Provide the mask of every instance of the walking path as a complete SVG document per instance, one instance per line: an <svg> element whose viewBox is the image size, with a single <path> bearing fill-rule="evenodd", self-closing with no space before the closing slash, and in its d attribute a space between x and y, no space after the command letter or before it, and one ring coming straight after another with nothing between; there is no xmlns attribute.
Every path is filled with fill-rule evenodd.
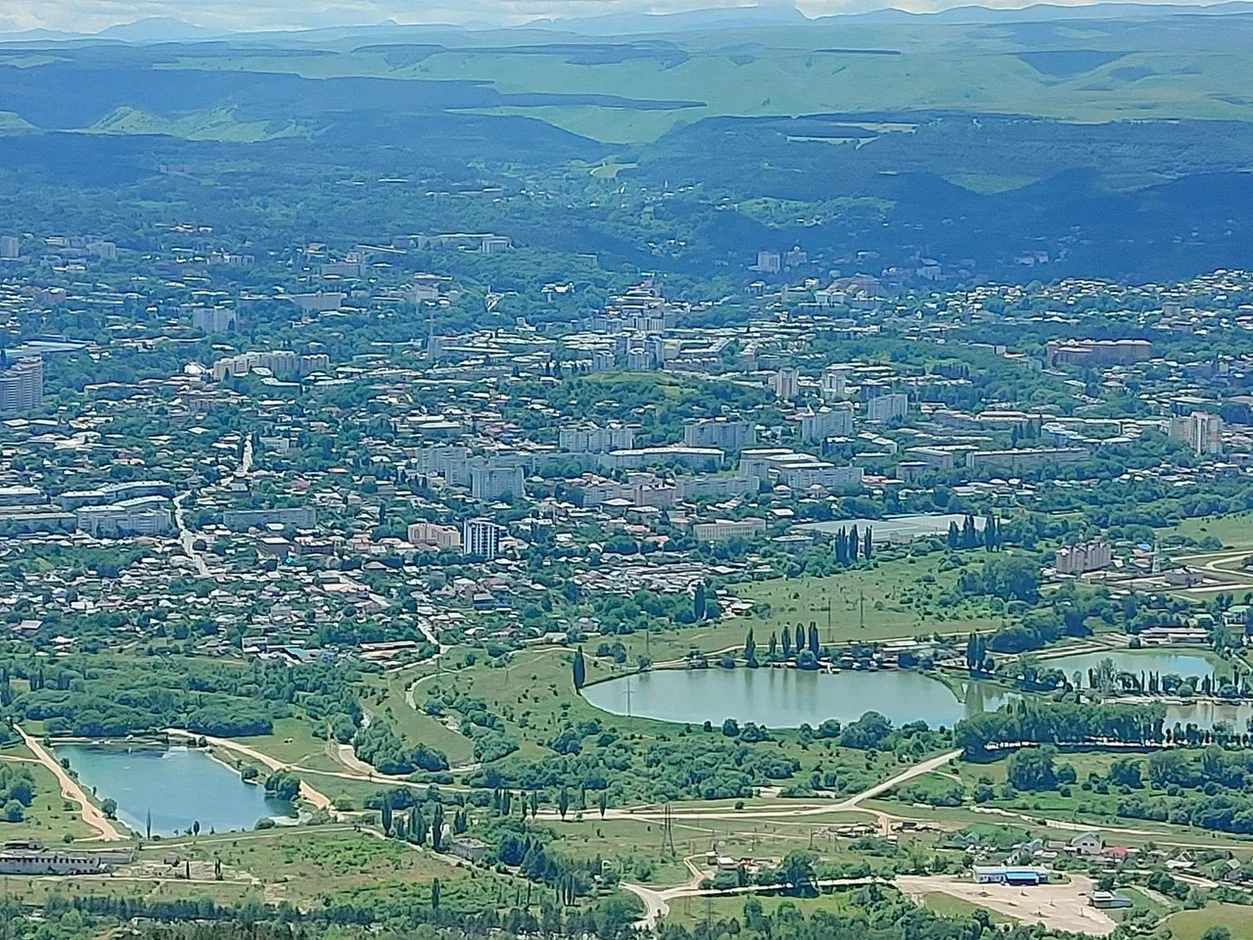
<svg viewBox="0 0 1253 940"><path fill-rule="evenodd" d="M56 759L35 739L19 726L15 726L18 732L37 760L51 771L58 779L63 797L80 805L80 816L86 824L97 831L99 840L104 841L126 841L129 837L122 833L87 796L79 783L71 777Z"/></svg>

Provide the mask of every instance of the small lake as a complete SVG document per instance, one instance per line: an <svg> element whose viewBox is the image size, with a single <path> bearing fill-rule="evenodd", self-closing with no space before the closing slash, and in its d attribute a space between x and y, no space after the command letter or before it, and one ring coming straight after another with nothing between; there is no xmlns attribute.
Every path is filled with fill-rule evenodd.
<svg viewBox="0 0 1253 940"><path fill-rule="evenodd" d="M63 745L53 749L58 760L67 759L85 789L95 788L98 800L115 799L118 819L137 833L145 833L147 815L151 813L152 833L167 836L186 831L198 820L203 832L252 829L261 817L294 816L292 804L267 797L263 785L245 784L237 773L199 751L182 748L137 748L130 750L123 746Z"/></svg>
<svg viewBox="0 0 1253 940"><path fill-rule="evenodd" d="M679 723L701 724L707 720L718 726L728 717L774 728L795 727L805 722L816 727L828 718L850 723L868 711L878 711L897 725L923 720L932 728L951 727L960 719L974 713L995 710L1015 696L996 687L976 682L966 682L964 700L960 700L946 685L921 673L905 670L858 671L848 670L835 674L789 669L712 668L701 670L658 670L597 683L581 690L589 704L611 713Z"/></svg>
<svg viewBox="0 0 1253 940"><path fill-rule="evenodd" d="M1184 677L1200 677L1214 673L1214 661L1199 652L1184 652L1160 650L1112 650L1063 656L1038 660L1037 664L1042 667L1060 669L1069 677L1074 671L1082 671L1086 677L1088 669L1096 669L1103 660L1112 660L1117 671L1136 674L1145 673L1174 674ZM1229 665L1224 671L1229 675L1231 671Z"/></svg>
<svg viewBox="0 0 1253 940"><path fill-rule="evenodd" d="M1177 724L1184 727L1191 724L1202 730L1209 730L1218 722L1225 722L1233 732L1242 734L1249 729L1249 721L1253 716L1253 703L1232 703L1207 701L1190 702L1185 704L1168 704L1164 727L1173 730Z"/></svg>

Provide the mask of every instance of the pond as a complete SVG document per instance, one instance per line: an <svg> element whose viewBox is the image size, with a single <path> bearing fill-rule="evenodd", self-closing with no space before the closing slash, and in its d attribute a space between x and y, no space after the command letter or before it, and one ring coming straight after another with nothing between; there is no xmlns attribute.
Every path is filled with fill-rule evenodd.
<svg viewBox="0 0 1253 940"><path fill-rule="evenodd" d="M200 751L176 747L170 749L95 745L62 745L54 748L56 759L67 759L85 789L95 788L99 801L109 797L116 801L118 819L137 833L145 833L149 812L153 834L170 835L189 830L197 820L204 832L252 829L261 817L293 816L293 807L285 801L268 798L262 786L242 782L239 774Z"/></svg>
<svg viewBox="0 0 1253 940"><path fill-rule="evenodd" d="M719 725L728 717L769 727L794 727L806 722L815 727L831 717L847 724L871 710L878 711L897 725L924 719L931 727L950 727L969 714L996 709L1015 696L993 686L975 682L966 683L961 701L944 683L917 672L905 670L861 671L845 670L837 674L789 669L710 669L698 670L658 670L597 683L581 690L587 702L614 714L650 718L669 722L700 724L707 720Z"/></svg>
<svg viewBox="0 0 1253 940"><path fill-rule="evenodd" d="M1063 656L1037 660L1039 666L1060 669L1069 677L1076 670L1085 674L1084 684L1087 684L1086 674L1089 669L1096 669L1103 660L1111 659L1117 671L1135 674L1145 673L1174 674L1184 677L1201 677L1213 673L1215 665L1211 659L1201 652L1183 652L1163 650L1113 650Z"/></svg>

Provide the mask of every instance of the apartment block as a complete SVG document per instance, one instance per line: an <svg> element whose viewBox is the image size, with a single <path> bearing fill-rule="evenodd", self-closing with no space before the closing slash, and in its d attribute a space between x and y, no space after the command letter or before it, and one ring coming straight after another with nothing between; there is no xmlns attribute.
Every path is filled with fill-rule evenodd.
<svg viewBox="0 0 1253 940"><path fill-rule="evenodd" d="M501 537L505 531L503 527L486 519L478 518L467 520L463 525L462 537L463 553L468 556L488 560L494 560L499 554Z"/></svg>
<svg viewBox="0 0 1253 940"><path fill-rule="evenodd" d="M1093 540L1087 542L1061 548L1056 552L1055 567L1058 574L1076 575L1109 567L1113 562L1112 549L1108 542L1101 540Z"/></svg>
<svg viewBox="0 0 1253 940"><path fill-rule="evenodd" d="M1171 439L1186 443L1196 455L1214 455L1223 453L1223 443L1222 439L1223 423L1220 417L1209 413L1197 411L1188 415L1171 417L1169 435Z"/></svg>
<svg viewBox="0 0 1253 940"><path fill-rule="evenodd" d="M0 413L18 413L28 411L39 407L43 400L43 363L40 357L27 357L19 359L0 374Z"/></svg>
<svg viewBox="0 0 1253 940"><path fill-rule="evenodd" d="M449 550L460 551L462 544L462 534L456 527L441 525L429 522L416 522L407 527L407 542L422 550Z"/></svg>
<svg viewBox="0 0 1253 940"><path fill-rule="evenodd" d="M831 437L850 437L853 432L853 410L851 405L843 404L802 414L800 422L800 435L802 440L808 442L821 441Z"/></svg>
<svg viewBox="0 0 1253 940"><path fill-rule="evenodd" d="M866 403L867 419L870 423L880 424L903 418L908 414L908 396L903 393L887 393L872 398Z"/></svg>
<svg viewBox="0 0 1253 940"><path fill-rule="evenodd" d="M697 541L706 542L713 542L722 541L737 537L744 538L751 538L765 531L766 523L764 519L754 517L742 520L719 520L695 524L692 530L693 536Z"/></svg>
<svg viewBox="0 0 1253 940"><path fill-rule="evenodd" d="M716 417L718 418L696 419L685 423L683 442L686 447L713 447L728 451L739 450L746 446L753 446L756 442L756 426L748 421Z"/></svg>
<svg viewBox="0 0 1253 940"><path fill-rule="evenodd" d="M559 433L559 447L561 451L577 453L600 453L616 450L629 450L635 446L635 432L633 428L624 426L601 427L596 425L588 425L562 428Z"/></svg>
<svg viewBox="0 0 1253 940"><path fill-rule="evenodd" d="M470 478L471 494L474 498L487 501L492 501L510 497L521 497L525 495L523 469L518 466L503 467L488 465L470 467Z"/></svg>

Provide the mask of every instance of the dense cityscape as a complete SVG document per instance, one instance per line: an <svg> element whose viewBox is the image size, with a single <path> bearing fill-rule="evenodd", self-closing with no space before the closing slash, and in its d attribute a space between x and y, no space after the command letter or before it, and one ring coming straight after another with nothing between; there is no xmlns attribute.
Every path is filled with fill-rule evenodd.
<svg viewBox="0 0 1253 940"><path fill-rule="evenodd" d="M1227 940L1253 931L1253 273L1223 261L1249 257L1239 196L1217 208L1177 191L1190 174L1221 174L1191 149L1163 184L1170 149L1102 137L1161 133L1176 118L1110 118L1089 131L1108 173L1137 179L1138 216L1110 195L1076 197L1047 218L1003 213L1063 184L986 167L915 185L876 165L831 183L823 161L879 160L888 146L936 147L936 163L972 159L953 121L1009 147L1032 121L962 112L795 113L749 105L551 91L537 66L497 101L490 54L584 67L597 82L638 60L676 71L714 48L721 68L756 68L767 38L789 51L809 25L721 22L705 11L665 40L571 38L558 30L434 33L450 46L358 42L373 31L200 41L16 34L0 46L0 154L0 325L0 902L6 939L138 937L143 940L535 937L791 940L1059 940L1080 937ZM146 85L124 110L108 110L86 69L151 76L169 67L259 90L326 81L291 98L167 110ZM787 68L813 69L816 56L889 57L926 32L1002 47L979 26L926 24L904 19L817 25ZM1050 81L1130 79L1057 27L1049 13L999 22L1057 30L1049 52L1013 53ZM392 96L421 113L421 134L399 143L372 117ZM1186 21L1181 13L1121 12L1102 43ZM45 113L41 85L81 81L84 115ZM748 120L794 123L759 162ZM1059 160L1081 151L1081 118L1056 119ZM814 192L752 180L786 165ZM1240 131L1224 126L1218 154L1239 153ZM1178 120L1209 126L1181 94ZM449 101L409 100L406 83Z"/></svg>

